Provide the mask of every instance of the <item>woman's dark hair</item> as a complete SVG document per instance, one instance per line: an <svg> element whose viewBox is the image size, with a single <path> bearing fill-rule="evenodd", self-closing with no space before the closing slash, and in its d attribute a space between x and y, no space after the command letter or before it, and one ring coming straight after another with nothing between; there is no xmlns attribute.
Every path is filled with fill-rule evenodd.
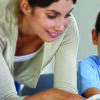
<svg viewBox="0 0 100 100"><path fill-rule="evenodd" d="M38 6L41 7L47 7L53 3L54 2L60 1L58 0L28 0L29 5L32 7ZM72 0L73 2L73 4L75 4L77 0Z"/></svg>
<svg viewBox="0 0 100 100"><path fill-rule="evenodd" d="M97 16L96 23L95 23L96 35L97 35L97 37L100 32L100 11Z"/></svg>

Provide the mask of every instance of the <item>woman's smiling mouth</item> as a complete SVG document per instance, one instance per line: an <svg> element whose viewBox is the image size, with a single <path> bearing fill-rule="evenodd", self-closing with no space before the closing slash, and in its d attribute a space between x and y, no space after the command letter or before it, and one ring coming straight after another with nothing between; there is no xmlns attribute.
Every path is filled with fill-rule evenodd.
<svg viewBox="0 0 100 100"><path fill-rule="evenodd" d="M59 33L55 32L51 32L47 31L49 36L53 38L54 38L58 37Z"/></svg>

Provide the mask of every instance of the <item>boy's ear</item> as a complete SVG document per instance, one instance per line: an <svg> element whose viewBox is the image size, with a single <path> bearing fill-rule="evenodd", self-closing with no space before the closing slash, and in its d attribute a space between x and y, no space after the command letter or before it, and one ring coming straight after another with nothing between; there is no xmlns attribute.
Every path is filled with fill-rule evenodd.
<svg viewBox="0 0 100 100"><path fill-rule="evenodd" d="M94 29L92 29L92 41L95 46L97 43L97 39L96 30Z"/></svg>
<svg viewBox="0 0 100 100"><path fill-rule="evenodd" d="M19 0L19 3L21 11L25 14L29 14L33 11L32 10L28 3L28 0Z"/></svg>

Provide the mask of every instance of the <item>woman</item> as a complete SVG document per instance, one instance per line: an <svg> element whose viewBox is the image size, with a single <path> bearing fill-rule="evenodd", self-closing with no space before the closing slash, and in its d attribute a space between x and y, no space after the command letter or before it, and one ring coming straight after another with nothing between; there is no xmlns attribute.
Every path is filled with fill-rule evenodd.
<svg viewBox="0 0 100 100"><path fill-rule="evenodd" d="M79 100L83 99L78 95L74 93L77 93L76 84L76 59L78 44L78 31L76 23L74 17L69 13L71 12L73 8L73 4L76 3L76 0L18 0L12 0L8 1L6 0L5 3L0 2L0 13L0 65L0 99L3 100L41 100L39 99L46 100L60 100L64 99L69 100L74 98L75 100ZM55 61L54 82L54 89L51 89L38 93L35 95L24 97L17 97L15 88L14 84L14 80L30 87L36 87L40 74L40 73L43 69L51 60L55 55ZM14 61L16 63L13 65Z"/></svg>

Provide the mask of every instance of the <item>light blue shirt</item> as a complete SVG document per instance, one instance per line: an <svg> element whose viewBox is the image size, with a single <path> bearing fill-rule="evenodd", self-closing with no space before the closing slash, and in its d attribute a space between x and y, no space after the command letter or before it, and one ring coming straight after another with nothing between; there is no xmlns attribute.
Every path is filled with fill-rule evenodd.
<svg viewBox="0 0 100 100"><path fill-rule="evenodd" d="M91 56L79 62L78 69L78 89L80 94L82 95L82 93L86 90L90 88L96 88L100 89L100 58L97 56Z"/></svg>

